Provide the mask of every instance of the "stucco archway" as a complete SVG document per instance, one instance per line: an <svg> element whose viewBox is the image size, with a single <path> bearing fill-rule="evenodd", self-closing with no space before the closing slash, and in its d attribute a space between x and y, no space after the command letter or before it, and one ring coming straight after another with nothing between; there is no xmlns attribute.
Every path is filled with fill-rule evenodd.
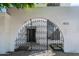
<svg viewBox="0 0 79 59"><path fill-rule="evenodd" d="M16 43L16 46L15 49L17 49L17 48L23 48L23 49L27 49L25 48L26 46L28 47L28 46L31 46L31 48L30 49L35 49L36 50L37 49L37 50L42 50L43 49L44 50L48 49L49 46L52 46L53 47L54 45L57 45L59 47L63 49L64 46L64 38L63 38L63 35L59 28L56 24L52 23L52 22L45 18L40 18L39 16L38 18L32 18L33 19L28 20L23 24L23 26L19 29L17 38L15 42ZM28 33L32 34L32 35L29 35ZM34 33L35 30L35 34L32 34L32 33ZM34 38L34 35L35 35L35 38ZM38 46L38 47L35 47L35 46ZM32 30L33 32L31 33ZM30 30L29 32L28 30ZM35 39L33 40L33 38ZM32 36L33 35L33 37ZM32 39L30 40L30 39ZM22 46L24 46L22 47ZM29 35L29 36L28 35ZM32 38L31 38L32 37ZM30 39L29 39L30 38Z"/></svg>

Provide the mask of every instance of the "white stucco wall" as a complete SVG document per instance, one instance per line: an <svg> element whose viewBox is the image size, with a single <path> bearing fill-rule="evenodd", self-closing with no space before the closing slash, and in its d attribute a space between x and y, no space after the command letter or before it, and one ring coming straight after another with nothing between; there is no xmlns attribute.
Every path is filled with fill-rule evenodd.
<svg viewBox="0 0 79 59"><path fill-rule="evenodd" d="M2 53L3 52L3 53L5 52L5 49L3 49L4 48L4 45L3 42L4 42L4 31L5 31L5 26L4 26L4 14L3 13L0 14L0 53ZM3 51L4 51L4 52Z"/></svg>
<svg viewBox="0 0 79 59"><path fill-rule="evenodd" d="M22 25L23 25L25 21L31 19L29 18L41 17L49 19L49 20L58 26L59 26L59 27L63 34L64 38L64 52L66 52L79 53L79 35L78 37L79 33L79 27L78 29L79 24L78 21L79 23L78 17L79 19L79 7L48 7L44 8L41 8L29 9L25 11L24 9L24 11L20 10L19 11L15 9L10 9L9 12L11 15L8 15L6 14L5 22L4 19L4 16L3 18L1 13L0 16L0 27L1 25L0 30L0 38L4 39L2 40L0 39L1 41L0 46L1 50L0 48L0 53L8 51L13 51L15 47L15 42L18 31ZM65 25L63 23L65 22L65 23L69 23ZM8 37L5 39L4 36ZM6 26L3 25L5 24ZM5 35L4 33L5 30ZM1 20L2 18L3 20Z"/></svg>

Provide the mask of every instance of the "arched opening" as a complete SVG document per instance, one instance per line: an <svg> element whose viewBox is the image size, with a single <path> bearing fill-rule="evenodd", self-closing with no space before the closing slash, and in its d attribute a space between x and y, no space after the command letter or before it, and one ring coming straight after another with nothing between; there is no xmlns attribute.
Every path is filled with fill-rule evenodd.
<svg viewBox="0 0 79 59"><path fill-rule="evenodd" d="M63 49L64 41L63 36L60 30L57 25L56 25L47 19L43 18L35 18L31 19L25 22L24 24L19 31L18 34L17 38L15 42L16 42L16 48L14 49L19 50L17 49L24 50L39 51L48 50L49 48L50 47L54 49L56 49L53 47L57 47Z"/></svg>

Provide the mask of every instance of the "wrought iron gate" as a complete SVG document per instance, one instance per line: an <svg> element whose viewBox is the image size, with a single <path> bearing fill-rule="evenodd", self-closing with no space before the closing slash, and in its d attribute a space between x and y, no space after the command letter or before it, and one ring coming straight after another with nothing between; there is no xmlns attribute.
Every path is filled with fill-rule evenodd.
<svg viewBox="0 0 79 59"><path fill-rule="evenodd" d="M56 45L55 46L57 45L58 46L63 48L63 44L64 42L63 37L58 27L54 24L48 20L43 18L33 18L35 19L31 19L27 21L26 21L22 28L20 30L18 34L18 36L16 40L16 49L27 50L35 51L33 50L37 51L35 50L40 51L49 49L50 44L52 46Z"/></svg>

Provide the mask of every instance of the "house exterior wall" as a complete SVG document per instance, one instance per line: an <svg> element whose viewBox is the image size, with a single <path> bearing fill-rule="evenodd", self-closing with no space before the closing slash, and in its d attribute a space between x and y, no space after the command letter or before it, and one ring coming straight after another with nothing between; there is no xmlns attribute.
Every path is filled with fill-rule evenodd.
<svg viewBox="0 0 79 59"><path fill-rule="evenodd" d="M7 13L3 14L0 13L0 37L1 39L2 37L2 41L0 38L1 41L0 42L0 46L1 50L0 48L0 53L6 53L8 51L14 51L15 46L15 42L18 32L19 29L21 28L25 21L29 20L30 18L41 17L48 19L59 27L62 32L64 39L64 52L66 52L79 53L79 29L78 31L79 27L78 29L79 24L78 21L79 23L78 17L79 19L79 8L77 7L45 7L47 8L43 8L27 9L26 11L24 10L20 10L22 9L18 10L17 11L14 7L14 9L10 9L9 12L10 15L6 14ZM5 16L5 20L4 18Z"/></svg>
<svg viewBox="0 0 79 59"><path fill-rule="evenodd" d="M1 52L6 50L2 48L4 48L4 44L3 44L5 37L4 39L5 33L4 35L5 28L4 23L5 25L4 20L4 14L2 12L0 15L0 52L3 53Z"/></svg>

